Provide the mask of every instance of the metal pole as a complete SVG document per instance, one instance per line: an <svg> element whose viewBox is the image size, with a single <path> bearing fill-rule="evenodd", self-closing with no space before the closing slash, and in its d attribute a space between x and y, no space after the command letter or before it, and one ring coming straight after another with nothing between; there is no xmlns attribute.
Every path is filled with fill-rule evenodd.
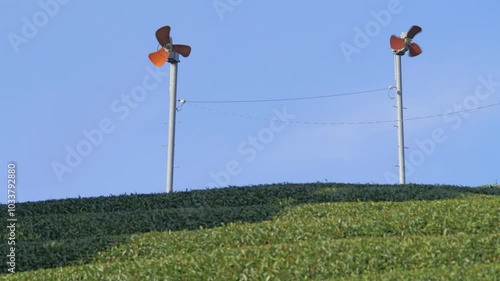
<svg viewBox="0 0 500 281"><path fill-rule="evenodd" d="M404 136L403 113L403 109L402 86L402 80L401 59L401 55L395 54L395 64L396 76L397 98L397 107L398 137L399 171L399 180L400 184L405 184L405 155Z"/></svg>
<svg viewBox="0 0 500 281"><path fill-rule="evenodd" d="M167 173L166 192L170 194L173 190L173 180L174 158L175 135L176 115L176 102L177 80L177 71L179 59L179 55L177 53L171 52L168 62L169 61L171 65L170 76L170 101L169 122L168 145Z"/></svg>

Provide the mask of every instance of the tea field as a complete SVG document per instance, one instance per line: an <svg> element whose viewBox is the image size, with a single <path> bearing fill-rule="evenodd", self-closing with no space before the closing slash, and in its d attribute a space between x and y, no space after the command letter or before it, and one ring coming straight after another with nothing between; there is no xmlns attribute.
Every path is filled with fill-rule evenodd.
<svg viewBox="0 0 500 281"><path fill-rule="evenodd" d="M428 185L409 185L401 186L321 183L307 184L279 184L192 191L167 194L128 195L19 203L16 207L16 274L8 273L5 261L0 280L288 280L500 280L500 189L497 185L475 188ZM6 262L8 234L4 227L3 257ZM7 205L1 205L2 213L7 214Z"/></svg>

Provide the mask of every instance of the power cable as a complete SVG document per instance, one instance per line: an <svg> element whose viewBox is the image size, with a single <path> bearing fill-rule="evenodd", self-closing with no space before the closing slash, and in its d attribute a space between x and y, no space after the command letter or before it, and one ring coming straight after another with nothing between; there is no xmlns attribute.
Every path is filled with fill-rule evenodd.
<svg viewBox="0 0 500 281"><path fill-rule="evenodd" d="M378 88L380 89L375 89L362 91L345 93L337 94L326 95L306 97L281 98L275 99L267 99L245 100L186 100L182 99L178 101L182 101L192 103L206 103L204 104L213 103L211 104L218 103L251 103L270 102L291 101L302 100L315 99L330 98L343 96L347 96L365 94L375 92L385 91L389 88Z"/></svg>
<svg viewBox="0 0 500 281"><path fill-rule="evenodd" d="M312 125L365 125L378 124L393 123L398 121L396 120L369 121L351 122L316 122L300 121L288 120L286 121L293 124ZM404 121L410 121L427 119L439 117L452 114L452 115L464 112L474 111L496 106L500 106L500 102L492 104L478 107L471 109L466 109L449 113L446 113L422 116L417 117L405 118ZM248 116L235 113L231 113L217 110L198 105L190 105L201 109L206 111L213 112L219 114L241 118L265 121L276 121L280 122L280 120L262 117Z"/></svg>

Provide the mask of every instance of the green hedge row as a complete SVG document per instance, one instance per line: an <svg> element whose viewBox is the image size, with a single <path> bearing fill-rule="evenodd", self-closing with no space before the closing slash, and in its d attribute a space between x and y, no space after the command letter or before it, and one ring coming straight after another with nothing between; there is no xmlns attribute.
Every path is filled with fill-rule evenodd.
<svg viewBox="0 0 500 281"><path fill-rule="evenodd" d="M18 204L15 209L19 219L16 226L17 271L24 271L97 262L104 264L128 263L153 256L171 256L175 259L182 258L186 254L193 255L201 249L211 252L225 249L290 245L357 238L386 238L422 236L442 237L445 242L449 235L487 235L500 232L500 219L499 188L489 187L475 189L446 186L387 186L365 185L319 184L308 185L290 184L184 192L170 194L115 196L104 198L72 199ZM5 256L7 250L6 243L1 253ZM1 236L8 236L5 227Z"/></svg>
<svg viewBox="0 0 500 281"><path fill-rule="evenodd" d="M18 204L16 211L18 217L58 214L103 213L142 210L176 208L219 207L233 207L274 204L279 200L292 199L298 203L334 202L371 201L397 201L420 200L433 200L454 198L467 193L490 194L500 195L500 188L489 187L477 188L465 188L450 186L424 186L410 185L402 186L368 185L359 184L355 185L316 183L318 184L280 184L250 187L237 187L207 190L201 190L186 192L179 192L171 194L153 194L141 195L135 194L118 196L57 200L22 203ZM6 209L6 204L1 206Z"/></svg>
<svg viewBox="0 0 500 281"><path fill-rule="evenodd" d="M417 271L441 273L449 274L448 267L461 267L485 265L491 265L490 272L498 271L500 252L500 236L496 233L487 235L418 236L380 238L330 239L322 241L305 241L296 243L260 246L238 247L220 247L209 250L201 248L194 252L186 253L168 253L146 257L139 257L133 260L124 262L97 262L85 265L22 273L15 276L10 280L170 280L306 280L310 279L323 280L336 278L344 280L351 277L366 278L386 274L390 276L394 272L410 272L407 276L414 276Z"/></svg>
<svg viewBox="0 0 500 281"><path fill-rule="evenodd" d="M33 242L19 241L16 245L16 271L19 272L34 270L42 268L47 268L62 267L74 264L83 264L91 262L96 254L102 251L106 251L114 245L122 244L128 242L128 236L123 235L121 236L112 236L92 237L76 239L71 239L43 242Z"/></svg>
<svg viewBox="0 0 500 281"><path fill-rule="evenodd" d="M500 221L498 201L493 198L476 197L468 200L454 200L434 202L378 203L329 203L298 206L287 208L271 221L249 224L233 223L220 227L204 231L189 231L166 233L153 233L131 237L130 243L141 246L132 251L133 255L119 255L123 252L129 252L128 245L118 246L100 255L100 260L106 262L129 259L130 257L160 255L167 253L183 253L192 252L200 248L210 251L215 247L234 247L257 246L308 241L320 241L328 239L337 239L369 237L434 236L444 236L454 234L483 234L500 233ZM158 247L150 241L171 241Z"/></svg>
<svg viewBox="0 0 500 281"><path fill-rule="evenodd" d="M247 222L254 222L272 218L283 208L275 205L266 205L258 206L215 208L199 208L165 209L124 212L98 213L89 213L77 215L53 215L24 218L19 220L19 230L17 238L24 241L46 241L64 239L73 239L77 238L110 236L157 231L206 228L217 226L225 223L242 221Z"/></svg>
<svg viewBox="0 0 500 281"><path fill-rule="evenodd" d="M500 279L500 266L498 264L492 264L474 263L476 264L458 265L452 265L436 267L430 267L417 270L397 270L389 272L385 272L378 274L374 274L358 276L351 280L363 280L368 281L375 280L398 281L432 281L453 280L496 281Z"/></svg>
<svg viewBox="0 0 500 281"><path fill-rule="evenodd" d="M99 251L106 250L98 255L100 262L122 261L154 255L164 255L168 253L194 252L200 248L211 250L215 247L234 247L272 245L276 244L360 237L389 237L422 235L485 234L500 232L500 222L498 202L495 198L483 196L474 196L467 200L459 199L440 201L390 202L368 203L335 203L307 204L286 207L280 212L278 206L256 206L236 209L231 208L188 209L160 210L138 213L102 214L109 217L103 220L98 214L72 215L62 216L64 220L46 216L31 227L32 237L46 237L56 229L66 229L50 241L21 239L17 246L20 253L20 269L27 270L67 265L77 261L86 263ZM225 226L197 231L154 232L146 234L129 236L125 234L147 230L159 230L163 227L169 227L173 230L187 228L195 229L211 227L210 223ZM242 221L263 221L258 223L233 223L238 218ZM265 221L275 214L273 221Z"/></svg>
<svg viewBox="0 0 500 281"><path fill-rule="evenodd" d="M156 231L191 229L214 227L224 223L240 221L245 222L255 222L270 219L281 211L286 205L275 204L239 207L159 209L124 212L98 213L89 213L69 215L49 215L26 217L19 220L17 238L26 241L44 241L96 236L129 234ZM335 215L334 219L343 219L345 224L349 224L348 218L356 220L355 225L360 225L371 232L385 225L381 233L389 235L395 231L413 233L418 230L423 234L439 234L445 232L453 233L459 231L480 231L490 228L499 227L500 219L495 214L497 201L487 196L483 196L471 201L425 201L424 203L408 202L391 205L390 202L385 204L359 204L354 210L352 205L337 204L332 210L325 211L322 215ZM310 221L321 214L297 215L299 220L303 218ZM322 209L314 205L315 210Z"/></svg>

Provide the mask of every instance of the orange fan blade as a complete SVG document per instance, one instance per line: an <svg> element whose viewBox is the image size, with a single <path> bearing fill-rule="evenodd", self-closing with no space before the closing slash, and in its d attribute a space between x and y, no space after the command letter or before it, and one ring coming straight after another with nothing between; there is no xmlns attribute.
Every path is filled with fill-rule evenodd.
<svg viewBox="0 0 500 281"><path fill-rule="evenodd" d="M153 64L157 66L158 67L160 67L168 60L170 53L163 48L162 48L157 51L158 52L151 53L149 54L149 58Z"/></svg>
<svg viewBox="0 0 500 281"><path fill-rule="evenodd" d="M394 35L392 35L390 39L390 44L392 49L395 50L400 50L405 48L405 40L401 38L397 37Z"/></svg>
<svg viewBox="0 0 500 281"><path fill-rule="evenodd" d="M191 51L191 47L186 45L174 44L172 48L172 51L180 54L184 57L188 57L190 55Z"/></svg>
<svg viewBox="0 0 500 281"><path fill-rule="evenodd" d="M170 43L170 28L169 26L165 26L160 28L156 31L156 37L158 41L161 46L165 46L166 44Z"/></svg>
<svg viewBox="0 0 500 281"><path fill-rule="evenodd" d="M416 35L422 31L422 28L418 26L415 25L411 27L407 34L407 38L413 39L415 35Z"/></svg>
<svg viewBox="0 0 500 281"><path fill-rule="evenodd" d="M409 51L410 51L409 55L410 57L414 57L419 55L423 52L422 51L419 45L415 43L413 43L409 45Z"/></svg>

